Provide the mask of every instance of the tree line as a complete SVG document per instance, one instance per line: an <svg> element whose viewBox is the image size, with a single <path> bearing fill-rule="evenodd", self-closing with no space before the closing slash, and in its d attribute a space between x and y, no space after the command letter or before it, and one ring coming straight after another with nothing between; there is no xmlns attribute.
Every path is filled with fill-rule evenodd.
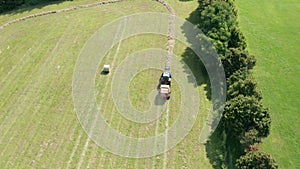
<svg viewBox="0 0 300 169"><path fill-rule="evenodd" d="M266 153L258 149L262 139L268 136L270 132L271 119L268 108L264 107L262 103L262 96L261 92L257 87L257 83L250 72L254 67L256 63L255 57L246 50L247 44L244 36L239 28L237 17L237 10L234 3L234 0L198 0L199 4L200 23L200 27L203 32L209 39L217 51L224 67L227 85L227 98L223 114L220 125L227 137L229 142L233 142L235 146L237 158L234 162L237 169L248 168L273 169L279 168L278 166L272 157Z"/></svg>
<svg viewBox="0 0 300 169"><path fill-rule="evenodd" d="M29 6L45 3L50 2L54 2L67 1L65 0L1 0L0 3L0 13L7 11L13 10L14 9L22 5L25 5Z"/></svg>

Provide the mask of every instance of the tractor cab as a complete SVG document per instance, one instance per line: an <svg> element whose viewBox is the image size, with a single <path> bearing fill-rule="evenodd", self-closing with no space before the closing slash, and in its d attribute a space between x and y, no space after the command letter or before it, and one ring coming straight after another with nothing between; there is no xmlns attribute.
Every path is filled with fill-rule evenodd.
<svg viewBox="0 0 300 169"><path fill-rule="evenodd" d="M160 80L160 84L170 85L171 87L171 73L167 71L166 71L162 73L161 76Z"/></svg>

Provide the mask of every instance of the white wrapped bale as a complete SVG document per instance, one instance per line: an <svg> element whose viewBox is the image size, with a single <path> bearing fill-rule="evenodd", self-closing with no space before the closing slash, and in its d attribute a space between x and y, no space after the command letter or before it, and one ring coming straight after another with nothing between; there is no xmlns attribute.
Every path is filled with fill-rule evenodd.
<svg viewBox="0 0 300 169"><path fill-rule="evenodd" d="M110 71L110 66L108 65L104 65L103 70L104 73L109 73Z"/></svg>

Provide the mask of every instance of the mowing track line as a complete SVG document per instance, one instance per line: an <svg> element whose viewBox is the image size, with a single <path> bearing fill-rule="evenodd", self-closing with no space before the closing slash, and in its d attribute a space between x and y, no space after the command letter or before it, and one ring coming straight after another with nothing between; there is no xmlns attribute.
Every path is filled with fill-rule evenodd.
<svg viewBox="0 0 300 169"><path fill-rule="evenodd" d="M87 150L87 148L89 144L90 138L87 138L84 148L84 149L81 155L79 162L77 166L78 169L80 169L83 162L83 158L85 157L85 154ZM126 25L126 21L123 26L123 24L120 24L116 33L114 41L115 43L118 39L119 35L119 33L123 27L123 29L122 32L120 36L120 38L121 40L123 36L125 31ZM117 48L115 55L113 56L113 60L111 64L112 68L114 65L119 52L121 44L123 43L119 42ZM89 134L92 135L92 134L94 131L94 130L99 113L96 116L94 121L91 127L91 130ZM104 89L105 92L108 84L109 80L107 80ZM105 93L104 91L101 96L101 102L104 98ZM101 109L101 104L100 107Z"/></svg>

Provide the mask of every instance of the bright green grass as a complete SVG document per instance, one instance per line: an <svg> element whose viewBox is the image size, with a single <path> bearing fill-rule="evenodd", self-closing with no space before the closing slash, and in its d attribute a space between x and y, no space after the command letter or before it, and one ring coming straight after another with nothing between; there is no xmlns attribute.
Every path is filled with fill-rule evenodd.
<svg viewBox="0 0 300 169"><path fill-rule="evenodd" d="M140 111L146 111L150 109L151 105L149 98L149 93L153 90L157 89L159 84L159 77L161 76L162 70L155 69L151 69L143 70L132 78L131 81L129 88L129 97L131 101L132 106L136 109ZM175 79L173 82L172 80L172 98L175 98L170 101L171 104L168 104L172 107L173 107L175 106L178 111L180 109L179 104L180 106L181 100L180 89ZM171 102L174 101L176 102Z"/></svg>
<svg viewBox="0 0 300 169"><path fill-rule="evenodd" d="M166 12L165 8L156 2L145 0L131 0L125 2L52 15L35 18L14 24L0 31L0 145L0 168L100 168L163 168L164 155L140 160L120 157L105 151L89 139L78 123L72 100L72 79L74 67L80 52L85 43L94 32L107 23L126 14L149 11ZM198 86L201 99L199 111L200 113L194 127L187 137L176 147L171 150L166 154L167 158L166 168L181 168L185 166L189 168L211 168L205 152L205 146L198 142L201 127L205 121L206 116L205 111L210 105L206 98L204 85ZM128 135L137 133L141 136L153 135L153 124L139 126L122 119L115 109L108 89L104 90L103 82L109 78L97 77L95 89L107 96L102 103L107 113L103 113L111 126ZM149 47L166 49L166 38L152 35L145 35L125 40L121 45L116 64L120 63L126 56L130 55L133 51ZM15 18L31 13L39 12L51 9L58 9L83 3L75 1L48 6L14 15L0 15L1 23L5 23ZM192 4L197 4L196 0L191 2L176 2L174 6L180 16L185 17L197 7ZM186 47L178 43L174 52L177 56L181 56ZM161 120L159 128L163 130L164 120ZM169 119L170 124L175 120L176 116ZM110 56L114 55L116 49L112 49ZM194 66L191 70L198 70L201 68ZM174 104L178 100L171 100L170 104ZM175 105L169 109L178 109Z"/></svg>
<svg viewBox="0 0 300 169"><path fill-rule="evenodd" d="M158 82L158 78L156 77L160 77L161 73L161 71L157 69L148 69L139 73L132 78L130 83L129 90L129 97L131 101L132 106L136 109L140 111L145 111L149 110L151 105L148 96L151 91L157 88Z"/></svg>
<svg viewBox="0 0 300 169"><path fill-rule="evenodd" d="M192 168L196 166L201 166L205 168L211 168L208 160L206 157L205 146L202 144L197 144L200 130L207 115L205 112L210 105L206 98L204 90L204 84L199 87L199 92L201 96L201 100L198 119L195 124L195 126L186 138L179 145L172 149L167 154L167 160L168 158L167 167L170 168L178 168L185 166ZM121 132L126 135L134 137L148 137L156 134L156 123L143 124L133 123L119 115L115 107L114 108L112 97L108 89L106 90L104 98L108 98L102 102L106 106L101 113L107 120L111 127ZM167 38L159 35L146 34L141 36L132 37L122 41L115 63L115 67L121 63L124 58L134 52L147 48L160 48L165 49ZM161 71L150 70L152 71L141 72L131 80L143 81L144 83L139 83L137 84L132 81L130 87L136 86L141 89L144 94L148 94L147 90L151 91L157 87L158 78L160 77ZM169 127L175 121L178 116L178 111L180 108L180 93L177 92L180 90L174 83L174 87L172 84L172 93L171 98L169 101L170 108ZM131 159L125 163L130 168L135 161L139 167L146 168L152 167L157 168L162 168L164 156L160 155L152 158L141 159L136 161ZM108 86L111 86L111 83L113 72L108 75L104 75L98 74L96 78L96 90L103 91L106 81L108 80ZM117 44L100 64L99 73L105 63L111 63L116 52ZM164 111L158 122L158 132L160 133L164 131L166 118ZM176 49L173 53L179 56L184 52L186 47L180 42L176 42ZM117 164L118 163L122 163L124 159L117 156L113 156ZM101 104L101 92L99 92L97 96L98 104ZM136 100L132 99L133 105L139 106L140 100ZM201 66L199 65L192 67L192 70L198 71ZM139 95L137 92L136 95L131 95L132 98L137 97L142 97L145 95ZM95 147L92 151L96 151L99 147ZM143 87L150 85L150 89ZM147 81L151 84L143 84ZM147 78L149 74L153 74L148 78ZM199 76L203 76L200 72Z"/></svg>
<svg viewBox="0 0 300 169"><path fill-rule="evenodd" d="M299 168L300 164L300 121L300 90L299 86L300 82L300 58L299 54L300 44L300 4L298 0L283 0L279 1L259 0L245 1L239 0L235 3L238 5L240 25L247 39L248 47L251 53L257 57L257 66L255 67L254 74L258 81L259 88L262 90L264 99L263 100L265 106L269 107L272 119L271 135L265 140L262 146L263 150L271 154L277 161L281 168L288 168L290 169Z"/></svg>

